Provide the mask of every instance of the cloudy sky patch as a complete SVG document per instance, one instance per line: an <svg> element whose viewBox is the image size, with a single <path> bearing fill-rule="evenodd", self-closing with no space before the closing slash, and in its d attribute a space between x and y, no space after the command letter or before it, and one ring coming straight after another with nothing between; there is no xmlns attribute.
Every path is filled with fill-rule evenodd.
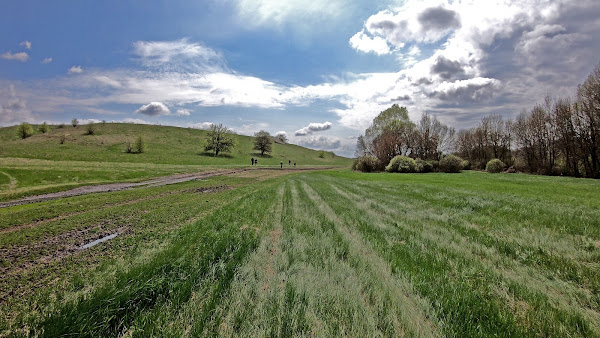
<svg viewBox="0 0 600 338"><path fill-rule="evenodd" d="M471 127L484 115L492 112L510 117L540 101L547 95L571 95L599 61L600 45L596 42L600 33L600 3L596 1L543 0L490 2L473 0L391 1L366 1L316 0L307 5L306 1L234 0L219 3L200 1L196 3L173 0L167 10L134 4L125 17L114 15L121 4L71 2L67 11L97 14L91 16L64 16L67 4L40 3L34 10L25 4L15 3L10 12L0 12L0 24L13 34L0 36L0 125L11 125L22 121L69 121L75 114L79 119L118 120L146 118L153 123L181 126L205 126L206 120L224 124L241 134L251 135L263 128L271 133L282 131L290 135L290 142L352 156L356 138L379 112L396 103L407 107L411 118L416 121L421 113L428 112L457 128ZM33 10L35 15L18 15Z"/></svg>

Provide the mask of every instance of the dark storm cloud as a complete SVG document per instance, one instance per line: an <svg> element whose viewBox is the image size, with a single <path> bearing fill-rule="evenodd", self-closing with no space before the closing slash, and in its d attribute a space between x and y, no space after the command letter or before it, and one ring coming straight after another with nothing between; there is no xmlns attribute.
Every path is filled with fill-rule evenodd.
<svg viewBox="0 0 600 338"><path fill-rule="evenodd" d="M435 63L431 69L432 73L437 74L443 79L446 80L450 79L456 76L456 75L460 75L464 74L464 70L462 64L458 61L452 61L442 56L437 58Z"/></svg>
<svg viewBox="0 0 600 338"><path fill-rule="evenodd" d="M436 91L426 94L429 98L434 98L452 103L459 103L461 104L477 102L488 100L492 98L494 93L494 82L482 84L469 84L464 86L460 86L443 91Z"/></svg>
<svg viewBox="0 0 600 338"><path fill-rule="evenodd" d="M424 29L428 30L430 29L442 31L446 29L455 28L460 28L461 26L459 15L455 12L451 10L448 10L442 7L436 7L434 8L429 8L422 12L418 17L419 22L420 22Z"/></svg>
<svg viewBox="0 0 600 338"><path fill-rule="evenodd" d="M396 98L391 99L391 101L410 101L411 99L411 97L410 96L406 94L406 95L396 97Z"/></svg>

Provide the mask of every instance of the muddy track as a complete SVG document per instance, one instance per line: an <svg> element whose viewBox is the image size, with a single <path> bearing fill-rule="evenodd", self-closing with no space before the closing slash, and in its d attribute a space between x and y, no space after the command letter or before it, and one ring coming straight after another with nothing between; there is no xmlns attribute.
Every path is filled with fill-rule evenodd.
<svg viewBox="0 0 600 338"><path fill-rule="evenodd" d="M84 186L69 190L53 193L30 196L15 200L4 202L0 202L0 208L15 206L24 204L35 203L51 200L96 193L119 191L137 188L153 187L165 185L181 183L195 180L199 180L212 177L230 175L255 170L282 170L282 169L266 168L245 168L243 169L227 169L187 174L182 174L160 177L141 182L129 182ZM306 171L330 169L333 168L299 168L295 169L283 169L284 171Z"/></svg>

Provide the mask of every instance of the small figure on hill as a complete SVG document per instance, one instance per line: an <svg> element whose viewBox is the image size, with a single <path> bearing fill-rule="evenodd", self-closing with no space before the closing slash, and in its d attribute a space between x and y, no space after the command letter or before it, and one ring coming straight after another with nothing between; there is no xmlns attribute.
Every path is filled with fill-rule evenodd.
<svg viewBox="0 0 600 338"><path fill-rule="evenodd" d="M255 159L254 161L255 165L258 165L258 159Z"/></svg>
<svg viewBox="0 0 600 338"><path fill-rule="evenodd" d="M283 167L283 161L280 161L280 166L282 170Z"/></svg>
<svg viewBox="0 0 600 338"><path fill-rule="evenodd" d="M291 165L291 160L288 160L288 164Z"/></svg>
<svg viewBox="0 0 600 338"><path fill-rule="evenodd" d="M294 168L296 168L296 162L294 160Z"/></svg>
<svg viewBox="0 0 600 338"><path fill-rule="evenodd" d="M251 161L252 167L255 163L255 160L252 156Z"/></svg>

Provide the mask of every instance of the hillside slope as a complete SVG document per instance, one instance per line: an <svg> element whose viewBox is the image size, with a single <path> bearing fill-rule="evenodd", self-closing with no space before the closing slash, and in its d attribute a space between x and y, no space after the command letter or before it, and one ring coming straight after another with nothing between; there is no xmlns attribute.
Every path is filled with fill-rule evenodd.
<svg viewBox="0 0 600 338"><path fill-rule="evenodd" d="M207 131L177 127L115 123L97 124L95 135L86 135L86 126L59 128L51 125L51 131L45 134L38 133L35 125L36 133L23 141L17 137L16 126L12 127L0 128L0 157L27 158L33 159L132 163L229 166L234 165L249 165L252 157L259 158L259 165L277 166L282 161L287 164L288 160L295 161L300 165L350 166L352 160L326 152L325 158L319 158L319 151L309 149L294 145L273 144L273 152L269 155L262 157L253 149L253 137L234 135L236 145L232 152L223 156L215 157L205 153L203 148ZM140 134L146 140L147 152L140 154L129 154L124 152L127 142L133 142ZM66 138L64 145L59 143L64 134Z"/></svg>

